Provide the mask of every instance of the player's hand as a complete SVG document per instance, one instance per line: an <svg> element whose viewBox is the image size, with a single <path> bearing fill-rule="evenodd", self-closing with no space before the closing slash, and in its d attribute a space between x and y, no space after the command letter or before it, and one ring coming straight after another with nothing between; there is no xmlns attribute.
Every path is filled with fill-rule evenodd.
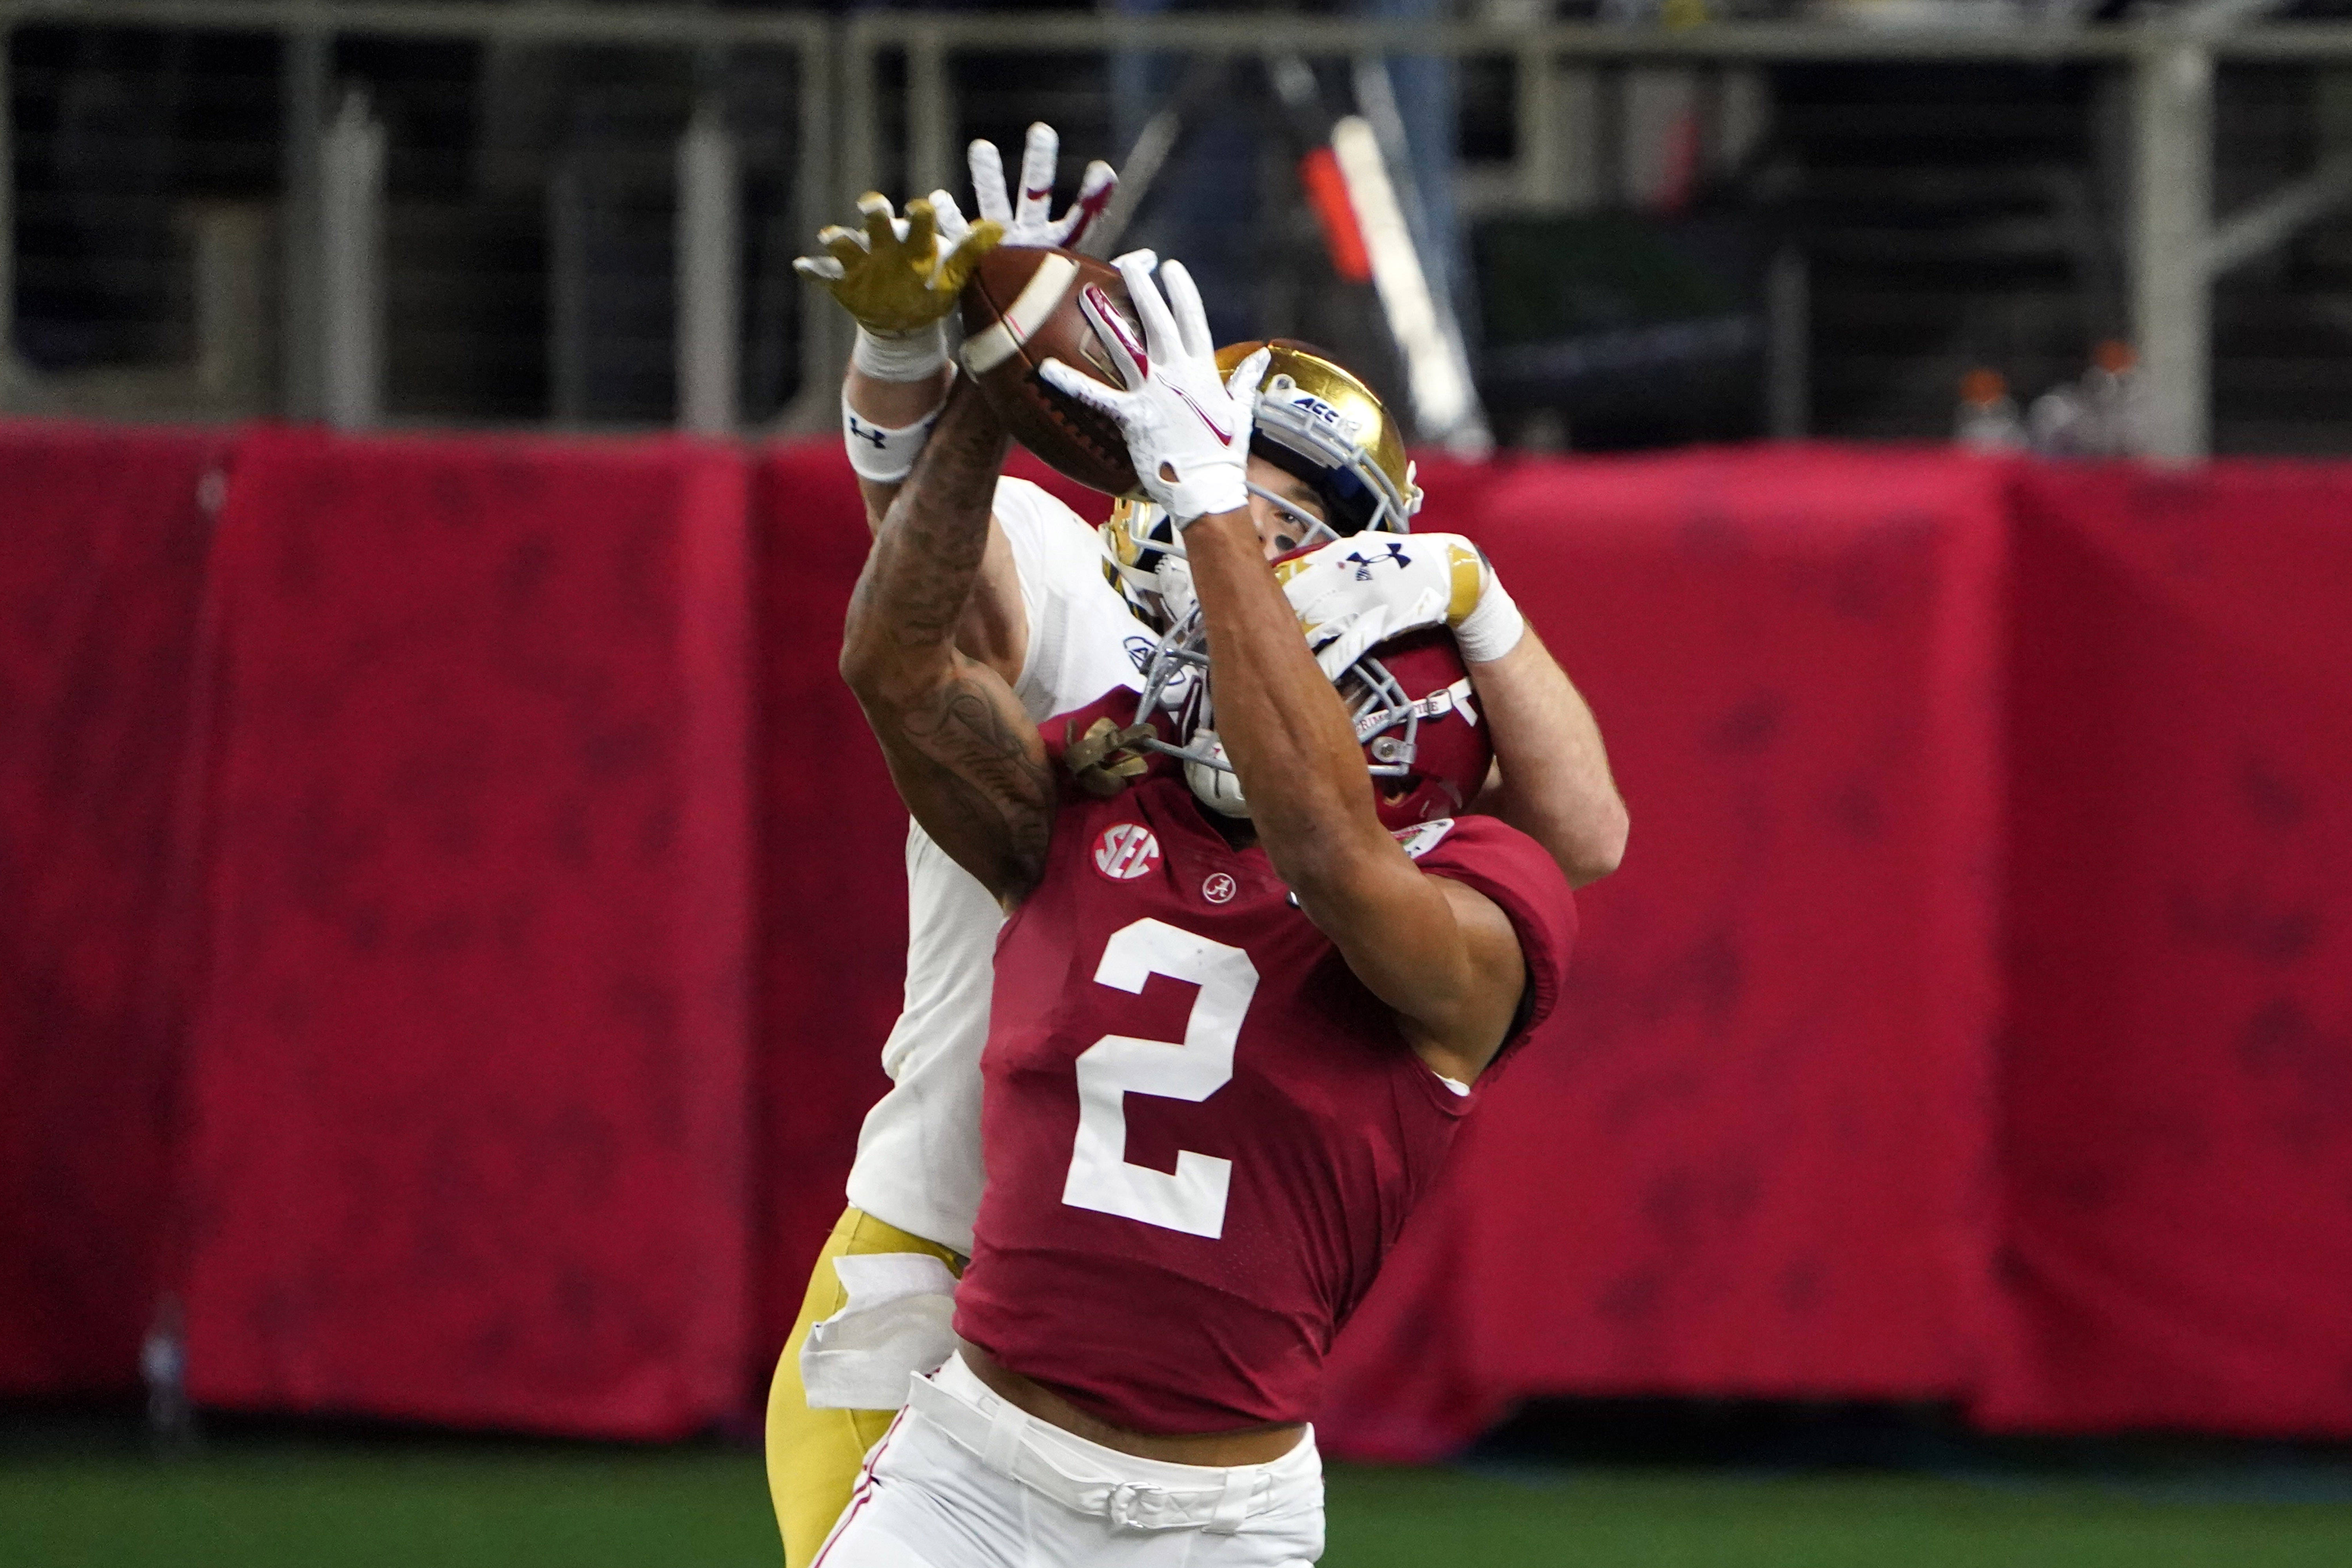
<svg viewBox="0 0 2352 1568"><path fill-rule="evenodd" d="M976 138L967 148L976 208L982 222L994 222L1003 228L1003 245L1023 247L1076 247L1109 203L1118 179L1109 164L1097 159L1086 167L1076 200L1057 218L1050 217L1050 204L1058 161L1058 135L1052 127L1041 121L1031 124L1026 134L1017 194L1008 189L1000 152L993 142ZM952 247L971 227L951 194L940 189L929 195L940 237Z"/></svg>
<svg viewBox="0 0 2352 1568"><path fill-rule="evenodd" d="M871 191L858 200L863 229L828 226L816 237L829 255L794 259L795 271L824 285L865 331L882 340L909 338L934 328L956 305L962 286L980 259L1003 238L1003 226L989 220L962 226L943 255L933 205L921 198L909 203L905 217L897 217L887 198Z"/></svg>
<svg viewBox="0 0 2352 1568"><path fill-rule="evenodd" d="M1499 657L1516 643L1525 624L1482 552L1468 539L1456 534L1362 532L1327 543L1276 566L1277 576L1322 668L1335 679L1373 646L1413 630L1443 626L1454 633L1466 658L1479 663Z"/></svg>
<svg viewBox="0 0 2352 1568"><path fill-rule="evenodd" d="M1143 343L1100 287L1089 284L1080 292L1080 306L1128 388L1116 390L1057 360L1046 360L1039 373L1055 389L1108 414L1121 427L1139 482L1181 530L1202 516L1243 510L1247 506L1246 467L1259 384L1271 354L1262 348L1239 363L1229 379L1219 375L1202 299L1182 265L1172 260L1159 268L1160 284L1151 279L1157 258L1140 249L1115 259L1143 327Z"/></svg>

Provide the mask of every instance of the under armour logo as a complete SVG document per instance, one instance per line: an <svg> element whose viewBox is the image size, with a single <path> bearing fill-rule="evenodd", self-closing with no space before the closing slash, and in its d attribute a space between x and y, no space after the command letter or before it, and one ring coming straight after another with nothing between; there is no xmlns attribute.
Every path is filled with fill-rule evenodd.
<svg viewBox="0 0 2352 1568"><path fill-rule="evenodd" d="M869 442L877 451L887 447L887 437L884 428L867 425L853 414L848 414L846 421L847 434L853 438Z"/></svg>
<svg viewBox="0 0 2352 1568"><path fill-rule="evenodd" d="M1342 559L1357 567L1354 576L1359 581L1367 582L1371 580L1374 567L1382 564L1393 564L1402 569L1410 563L1410 557L1406 555L1399 543L1390 542L1387 546L1387 555L1377 555L1368 559L1360 553L1352 552Z"/></svg>

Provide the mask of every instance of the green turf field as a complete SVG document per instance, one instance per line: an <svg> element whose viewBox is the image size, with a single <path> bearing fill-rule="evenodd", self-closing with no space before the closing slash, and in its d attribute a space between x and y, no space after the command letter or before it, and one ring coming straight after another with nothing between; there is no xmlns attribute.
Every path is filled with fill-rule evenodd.
<svg viewBox="0 0 2352 1568"><path fill-rule="evenodd" d="M119 1454L52 1458L19 1448L0 1457L0 1564L14 1568L169 1563L176 1568L558 1568L771 1564L777 1552L758 1459L743 1452L651 1450L356 1442L227 1447L165 1464ZM1330 1568L1512 1568L1523 1564L1696 1568L1930 1568L1943 1564L2138 1568L2352 1565L2352 1502L2200 1500L2193 1484L2135 1489L2111 1482L2012 1478L1997 1483L1861 1473L1776 1477L1665 1469L1531 1469L1510 1475L1337 1468L1330 1478Z"/></svg>

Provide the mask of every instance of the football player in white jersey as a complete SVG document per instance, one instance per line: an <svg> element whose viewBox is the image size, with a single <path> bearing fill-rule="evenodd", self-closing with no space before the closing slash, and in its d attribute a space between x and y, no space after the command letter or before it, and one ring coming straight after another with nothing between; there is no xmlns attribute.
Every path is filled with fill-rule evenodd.
<svg viewBox="0 0 2352 1568"><path fill-rule="evenodd" d="M935 1369L954 1347L950 1324L956 1279L969 1253L982 1189L980 1054L987 1034L993 945L1003 912L982 887L911 824L907 850L910 931L904 1007L882 1053L892 1087L866 1116L847 1187L848 1205L818 1258L772 1386L767 1412L766 1464L789 1568L806 1568L849 1499L863 1458L905 1401L908 1374ZM1059 142L1049 126L1029 129L1017 187L1008 193L997 148L974 141L969 153L979 216L969 223L947 192L910 203L902 218L878 193L861 198L862 232L833 227L818 237L830 254L797 266L833 292L859 325L844 387L844 437L874 527L910 474L953 376L944 323L978 258L996 244L1076 247L1116 183L1107 163L1089 164L1076 201L1057 219L1049 213ZM1415 624L1453 624L1469 655L1475 695L1489 721L1498 773L1477 803L1535 837L1579 886L1615 868L1627 823L1591 711L1465 540L1444 555L1459 566L1438 586L1398 574L1317 569L1304 557L1287 587L1318 647L1338 658ZM983 564L956 646L1006 680L1034 721L1079 707L1116 684L1139 684L1134 647L1151 648L1160 630L1136 618L1155 606L1115 589L1097 532L1040 487L1000 478ZM1293 350L1266 379L1270 393L1286 374L1300 407L1288 440L1251 459L1251 489L1270 553L1353 526L1402 531L1420 499L1393 425L1366 387L1323 357ZM1150 583L1150 513L1125 507L1106 531L1116 567L1131 583Z"/></svg>

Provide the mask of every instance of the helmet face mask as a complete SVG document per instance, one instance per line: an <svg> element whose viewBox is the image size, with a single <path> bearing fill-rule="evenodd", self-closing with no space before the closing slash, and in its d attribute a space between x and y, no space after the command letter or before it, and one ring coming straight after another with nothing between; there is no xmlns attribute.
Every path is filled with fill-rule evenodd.
<svg viewBox="0 0 2352 1568"><path fill-rule="evenodd" d="M1405 635L1365 653L1335 680L1370 775L1382 824L1396 829L1464 810L1484 781L1492 754L1473 700L1470 679L1448 633L1433 628ZM1167 714L1178 740L1145 738L1139 746L1181 761L1188 783L1202 804L1227 816L1246 817L1249 806L1216 731L1205 632L1196 605L1160 641L1147 668L1136 721L1144 724L1156 713Z"/></svg>

